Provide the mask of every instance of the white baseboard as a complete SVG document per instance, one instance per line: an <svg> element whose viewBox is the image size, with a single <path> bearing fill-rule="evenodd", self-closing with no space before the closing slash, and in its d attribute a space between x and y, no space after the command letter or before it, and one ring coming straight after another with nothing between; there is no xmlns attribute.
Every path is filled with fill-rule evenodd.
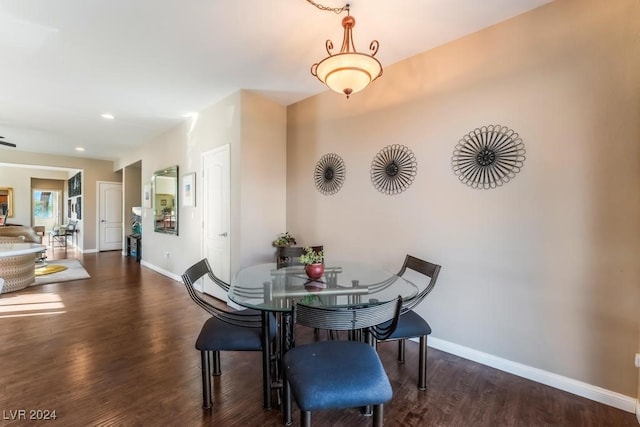
<svg viewBox="0 0 640 427"><path fill-rule="evenodd" d="M167 271L143 260L141 260L141 265L151 269L178 282L182 283L182 277ZM245 307L241 306L229 300L225 301L223 300L219 300L227 303L227 305L237 310L247 309ZM194 284L194 288L199 292L204 292L202 283L203 282L199 281ZM213 295L207 294L214 298L218 299Z"/></svg>
<svg viewBox="0 0 640 427"><path fill-rule="evenodd" d="M635 411L640 423L640 412L638 400L634 398L593 385L505 359L486 353L430 336L428 340L430 346L436 349L459 356L472 361L540 383L565 391L614 407L631 413Z"/></svg>
<svg viewBox="0 0 640 427"><path fill-rule="evenodd" d="M82 253L97 253L100 252L96 249L86 249L82 250L80 249L78 250Z"/></svg>
<svg viewBox="0 0 640 427"><path fill-rule="evenodd" d="M182 280L180 276L156 266L144 260L141 260L141 265L153 270L178 282L182 282Z"/></svg>

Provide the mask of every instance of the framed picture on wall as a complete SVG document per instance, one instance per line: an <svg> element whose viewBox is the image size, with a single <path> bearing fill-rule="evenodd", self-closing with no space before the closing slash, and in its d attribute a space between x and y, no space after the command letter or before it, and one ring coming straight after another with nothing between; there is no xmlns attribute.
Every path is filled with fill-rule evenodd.
<svg viewBox="0 0 640 427"><path fill-rule="evenodd" d="M182 207L194 207L196 204L195 186L196 182L196 173L195 172L184 175L182 179Z"/></svg>
<svg viewBox="0 0 640 427"><path fill-rule="evenodd" d="M73 197L81 195L81 172L78 172L78 173L68 180L68 193L69 197Z"/></svg>

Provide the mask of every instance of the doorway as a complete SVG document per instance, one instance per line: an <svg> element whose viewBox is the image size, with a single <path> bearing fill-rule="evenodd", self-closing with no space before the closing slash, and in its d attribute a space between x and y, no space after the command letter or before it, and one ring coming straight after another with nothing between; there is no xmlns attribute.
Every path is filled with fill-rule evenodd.
<svg viewBox="0 0 640 427"><path fill-rule="evenodd" d="M106 182L97 182L99 196L98 201L99 205L98 209L99 217L98 229L99 233L98 239L99 245L98 251L122 250L123 246L123 213L122 209L123 203L122 183Z"/></svg>

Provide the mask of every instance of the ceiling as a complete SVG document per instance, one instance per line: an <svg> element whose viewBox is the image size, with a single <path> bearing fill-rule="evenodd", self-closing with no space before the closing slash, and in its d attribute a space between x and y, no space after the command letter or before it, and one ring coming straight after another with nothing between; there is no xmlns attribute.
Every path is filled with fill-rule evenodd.
<svg viewBox="0 0 640 427"><path fill-rule="evenodd" d="M339 50L342 38L341 16L317 9L305 0L231 0L0 0L0 135L19 146L15 148L0 146L0 161L5 150L32 151L101 159L116 159L134 147L145 143L184 120L188 113L201 111L241 88L255 91L283 105L288 105L327 89L309 73L310 65L326 57L325 40L330 38ZM547 3L552 0L351 0L351 15L355 17L354 40L356 49L365 53L371 40L378 39L381 46L377 56L384 67ZM322 5L339 8L345 4L335 0L319 0ZM115 115L114 121L101 118L103 112ZM84 152L75 151L75 147L84 147Z"/></svg>

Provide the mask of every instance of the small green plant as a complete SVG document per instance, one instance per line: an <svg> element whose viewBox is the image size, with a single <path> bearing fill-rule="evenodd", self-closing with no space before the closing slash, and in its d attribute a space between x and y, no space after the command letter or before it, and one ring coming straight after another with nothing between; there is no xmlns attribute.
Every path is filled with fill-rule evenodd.
<svg viewBox="0 0 640 427"><path fill-rule="evenodd" d="M323 305L323 302L320 296L315 294L308 294L301 298L299 302L305 305L312 305L316 300L318 303L318 305Z"/></svg>
<svg viewBox="0 0 640 427"><path fill-rule="evenodd" d="M324 255L323 251L316 251L309 247L304 248L305 253L301 255L299 259L300 263L305 265L310 264L322 263L324 259Z"/></svg>
<svg viewBox="0 0 640 427"><path fill-rule="evenodd" d="M280 233L277 239L276 239L272 242L273 246L278 247L288 247L296 244L296 241L294 237L289 234L289 232L283 232L285 233Z"/></svg>

